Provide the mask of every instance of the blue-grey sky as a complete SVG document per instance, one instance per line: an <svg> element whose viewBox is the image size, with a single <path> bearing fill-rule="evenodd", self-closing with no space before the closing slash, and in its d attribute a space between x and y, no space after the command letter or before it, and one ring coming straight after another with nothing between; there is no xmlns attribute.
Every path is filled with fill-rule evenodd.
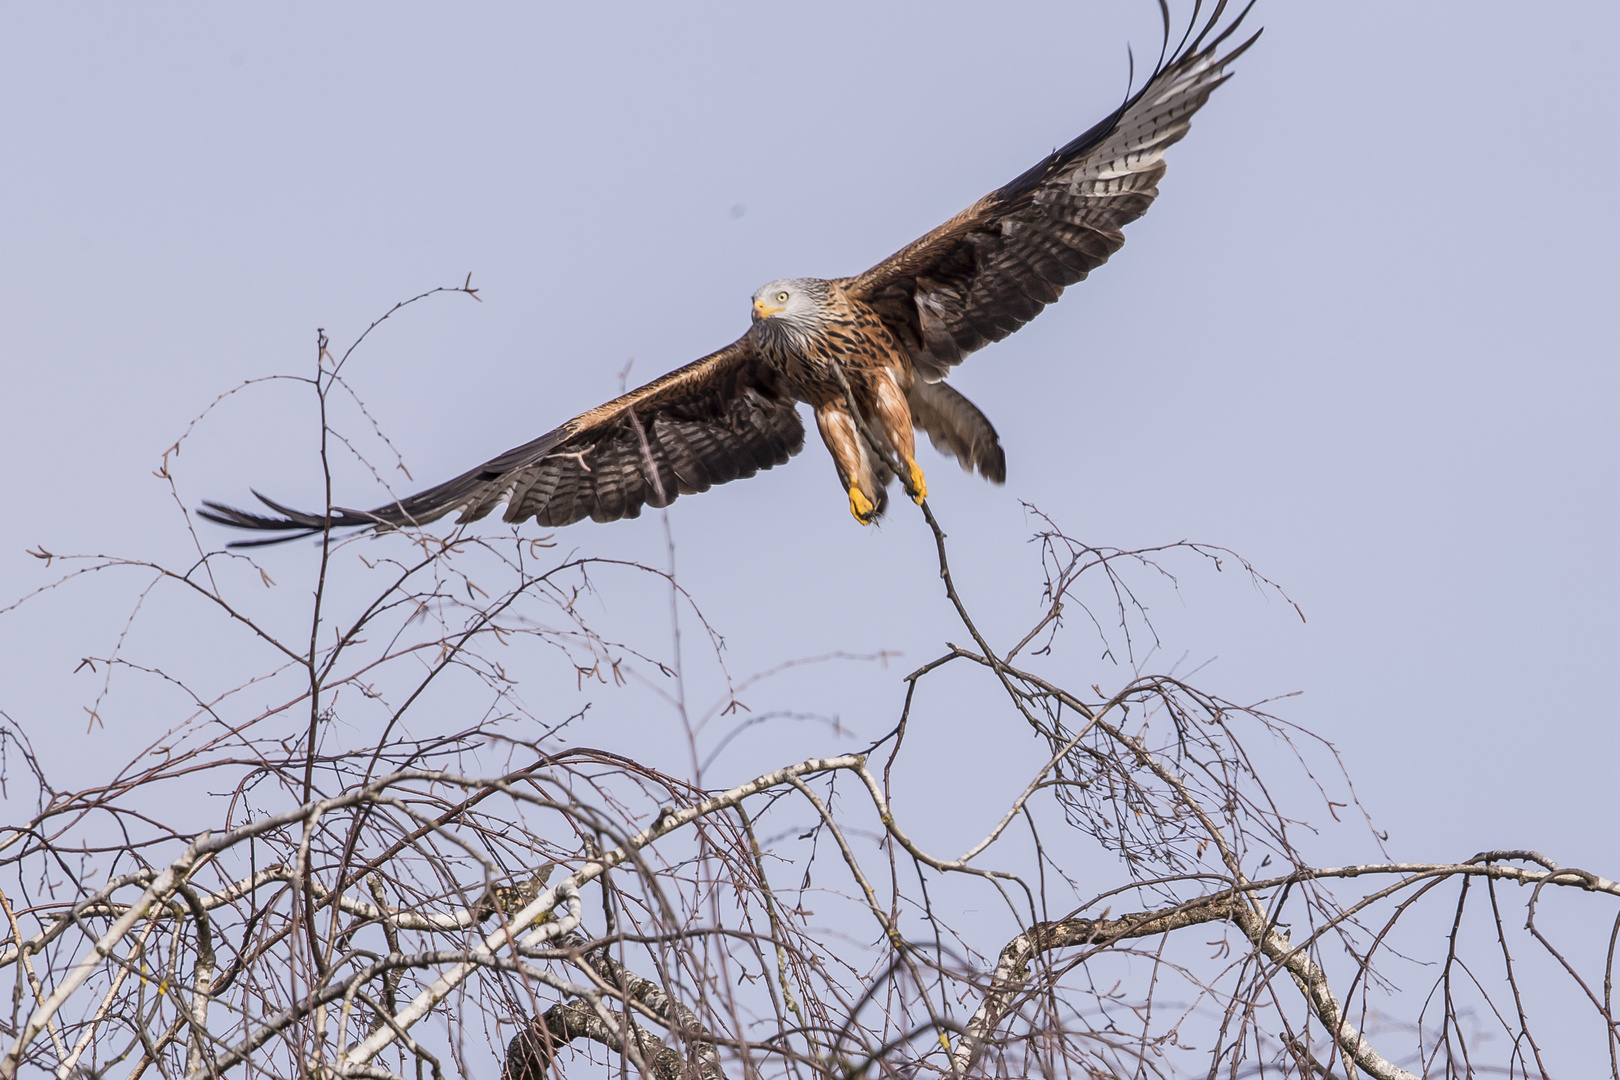
<svg viewBox="0 0 1620 1080"><path fill-rule="evenodd" d="M157 468L164 450L215 395L250 377L310 370L317 326L343 346L398 299L472 275L484 303L443 296L388 323L351 363L350 376L422 485L461 471L613 395L628 359L639 382L729 342L745 328L752 289L773 277L856 273L1012 176L1104 114L1157 42L1157 13L1150 3L930 3L921 4L506 6L10 6L0 13L0 485L0 577L6 601L54 575L25 548L186 560L189 540ZM1481 849L1531 847L1612 876L1620 871L1613 781L1620 741L1609 677L1616 650L1616 268L1612 59L1620 12L1612 3L1271 3L1253 13L1267 31L1172 151L1160 197L1112 261L1017 335L974 356L951 380L997 423L1008 455L1008 484L992 488L925 450L935 509L951 535L964 591L993 638L1008 644L1035 617L1039 583L1026 500L1090 543L1136 546L1190 538L1235 548L1299 602L1308 622L1237 577L1187 567L1181 597L1158 598L1166 649L1147 666L1203 666L1198 679L1237 701L1302 691L1278 710L1335 742L1397 858L1462 859ZM727 639L734 671L834 650L903 652L896 665L837 668L783 683L778 703L834 715L866 736L892 723L902 673L954 637L923 523L901 502L881 529L857 527L815 435L789 466L677 503L669 515L682 580ZM144 743L155 718L118 713L86 757L82 656L111 648L130 603L110 580L28 607L5 624L0 707L31 731L57 769L95 768ZM197 432L176 463L182 501L246 501L250 485L302 506L319 503L311 411L302 392L271 387L233 400ZM934 702L923 730L939 747L976 747L953 784L992 788L1038 755L990 697ZM564 546L664 565L665 533L658 516L566 530ZM650 738L667 719L635 685L599 703L600 743ZM810 727L778 744L739 750L736 769L844 743ZM1313 853L1324 863L1369 855L1364 834L1328 830ZM663 607L626 600L604 620L662 634ZM371 505L382 490L358 467L338 471L338 502ZM278 581L301 582L312 552L298 544L263 556ZM1081 686L1125 677L1079 646L1065 675ZM184 616L171 612L142 650L186 647ZM290 612L306 593L282 584Z"/></svg>

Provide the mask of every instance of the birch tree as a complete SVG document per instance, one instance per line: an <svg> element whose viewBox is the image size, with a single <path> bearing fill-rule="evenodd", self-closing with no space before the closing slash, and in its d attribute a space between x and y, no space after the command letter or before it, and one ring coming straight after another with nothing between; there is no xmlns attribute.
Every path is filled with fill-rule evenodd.
<svg viewBox="0 0 1620 1080"><path fill-rule="evenodd" d="M876 738L853 750L829 733L830 749L719 787L593 743L590 711L554 715L545 686L523 686L512 657L545 655L562 684L610 692L633 676L672 689L683 676L640 643L599 634L586 614L605 580L663 598L711 644L717 633L670 571L567 553L550 537L485 527L321 539L309 582L275 584L257 552L214 548L199 531L190 565L36 551L63 575L17 604L41 605L119 575L139 581L140 598L184 597L198 634L238 640L274 662L223 691L172 666L132 660L118 642L83 661L101 684L90 721L106 723L120 706L111 679L152 681L181 704L145 722L152 743L113 776L64 786L32 749L29 725L4 717L9 787L0 845L1 967L14 977L0 1076L231 1077L590 1076L602 1067L655 1078L1350 1076L1548 1075L1524 955L1553 964L1584 1005L1589 1059L1619 1077L1612 977L1620 884L1533 850L1437 853L1434 861L1317 865L1295 840L1316 822L1364 819L1333 747L1270 706L1237 704L1145 665L1138 644L1154 632L1139 590L1172 574L1234 572L1289 604L1281 590L1232 551L1189 542L1131 551L1084 543L1032 510L1045 586L1021 635L988 638L953 577L947 533L926 503L899 527L931 530L941 585L955 615L931 658L895 676L905 693L897 715L860 717ZM930 850L899 783L926 738L911 722L950 703L931 692L945 672L984 681L1001 703L984 728L1042 748L1016 797L984 814L965 850ZM303 383L318 408L321 464L360 441L334 419L339 401L359 402L324 334ZM1554 893L1579 897L1580 918L1612 924L1607 950L1571 949L1537 906ZM1110 686L1079 677L1056 646L1078 634L1101 642L1123 674ZM709 715L739 722L751 681L737 678ZM270 603L297 583L309 599L291 624ZM1442 929L1416 958L1402 928L1424 919ZM163 459L170 484L184 436ZM971 897L981 914L952 916Z"/></svg>

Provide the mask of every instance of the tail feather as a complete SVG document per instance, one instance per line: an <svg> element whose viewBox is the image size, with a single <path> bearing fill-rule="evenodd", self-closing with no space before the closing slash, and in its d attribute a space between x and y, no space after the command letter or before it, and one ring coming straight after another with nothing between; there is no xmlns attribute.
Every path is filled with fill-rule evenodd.
<svg viewBox="0 0 1620 1080"><path fill-rule="evenodd" d="M914 427L925 431L936 449L955 458L966 471L975 471L993 483L1002 484L1005 480L1005 455L994 428L982 412L967 399L944 382L928 383L918 379L908 395Z"/></svg>

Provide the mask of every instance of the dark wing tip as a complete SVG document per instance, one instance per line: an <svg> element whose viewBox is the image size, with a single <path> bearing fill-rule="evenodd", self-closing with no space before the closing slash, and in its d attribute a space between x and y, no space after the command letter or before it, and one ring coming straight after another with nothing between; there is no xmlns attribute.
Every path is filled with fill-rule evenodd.
<svg viewBox="0 0 1620 1080"><path fill-rule="evenodd" d="M328 519L324 516L310 514L284 506L254 490L254 497L281 516L273 517L252 513L206 499L197 512L199 517L211 522L229 527L264 532L282 532L286 535L230 542L229 548L268 546L319 534L328 529ZM367 524L364 520L356 521L349 512L340 510L329 520L332 527Z"/></svg>
<svg viewBox="0 0 1620 1080"><path fill-rule="evenodd" d="M1198 12L1194 12L1185 36L1168 58L1163 54L1147 79L1106 117L987 197L1000 202L1009 202L1035 189L1045 179L1070 162L1088 152L1110 135L1130 110L1144 99L1165 78L1174 78L1178 69L1212 58L1238 30L1258 0L1251 0L1229 21L1222 23L1228 2L1221 0L1201 26ZM1263 26L1213 62L1222 72L1215 85L1231 76L1224 69L1249 49L1261 36ZM1168 7L1161 3L1165 21L1163 51L1170 52L1170 28Z"/></svg>

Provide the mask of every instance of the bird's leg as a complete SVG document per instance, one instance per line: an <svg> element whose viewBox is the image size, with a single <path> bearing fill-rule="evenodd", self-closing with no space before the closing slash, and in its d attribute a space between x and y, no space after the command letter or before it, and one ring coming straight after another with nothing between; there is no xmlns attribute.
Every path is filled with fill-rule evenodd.
<svg viewBox="0 0 1620 1080"><path fill-rule="evenodd" d="M917 504L921 504L927 496L927 487L923 471L915 459L915 435L912 423L910 405L896 378L890 370L877 372L873 382L875 393L875 416L883 432L898 455L905 471L901 478L907 492Z"/></svg>
<svg viewBox="0 0 1620 1080"><path fill-rule="evenodd" d="M847 490L851 514L863 525L871 524L878 515L879 495L869 456L865 454L858 429L842 402L835 401L819 407L815 411L818 428L834 460L841 481Z"/></svg>

